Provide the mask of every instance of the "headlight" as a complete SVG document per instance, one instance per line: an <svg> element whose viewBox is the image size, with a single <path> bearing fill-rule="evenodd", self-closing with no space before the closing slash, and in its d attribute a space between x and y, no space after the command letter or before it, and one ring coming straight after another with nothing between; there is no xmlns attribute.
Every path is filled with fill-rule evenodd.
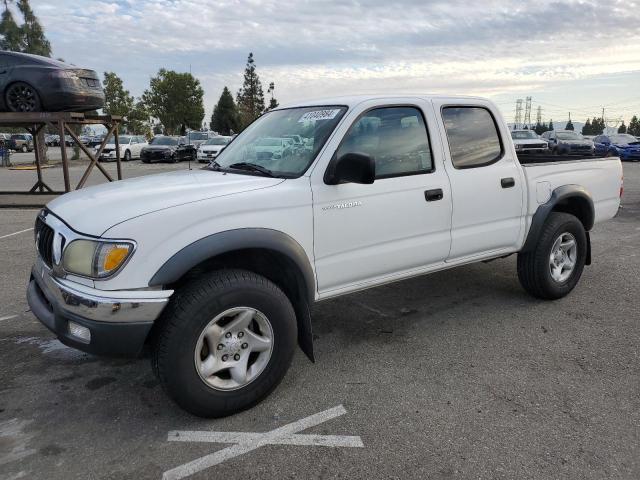
<svg viewBox="0 0 640 480"><path fill-rule="evenodd" d="M104 242L88 240L73 240L64 251L63 262L64 270L70 273L95 278L105 278L116 272L125 262L134 250L134 244L127 242Z"/></svg>

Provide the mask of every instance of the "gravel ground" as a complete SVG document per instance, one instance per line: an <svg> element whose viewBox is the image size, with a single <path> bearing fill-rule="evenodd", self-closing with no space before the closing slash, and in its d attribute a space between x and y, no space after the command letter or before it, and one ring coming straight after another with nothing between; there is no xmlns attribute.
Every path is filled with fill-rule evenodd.
<svg viewBox="0 0 640 480"><path fill-rule="evenodd" d="M191 476L197 480L213 478L486 479L640 479L640 164L625 164L625 206L614 220L596 227L592 234L594 261L571 296L548 303L530 298L517 283L514 257L433 274L322 303L313 308L317 363L312 365L299 351L285 380L267 400L247 412L219 420L202 420L180 411L163 393L145 360L107 360L62 347L28 310L24 290L34 255L31 232L2 237L32 227L35 210L2 210L0 228L1 281L0 302L0 479L160 479L164 472L229 445L213 443L169 442L166 435L172 430L266 432L341 404L347 413L303 432L316 434L361 436L364 448L267 445Z"/></svg>

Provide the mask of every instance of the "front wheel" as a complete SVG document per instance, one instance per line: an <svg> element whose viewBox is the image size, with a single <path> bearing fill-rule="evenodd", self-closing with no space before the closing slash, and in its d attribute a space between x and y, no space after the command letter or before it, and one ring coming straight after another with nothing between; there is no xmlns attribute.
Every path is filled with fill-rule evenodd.
<svg viewBox="0 0 640 480"><path fill-rule="evenodd" d="M294 352L297 335L297 325L294 310L287 296L274 284L267 279L252 272L241 270L221 270L194 280L177 291L163 314L155 339L152 358L152 366L165 390L181 407L193 414L204 417L220 417L232 414L250 407L262 400L279 384L288 369Z"/></svg>
<svg viewBox="0 0 640 480"><path fill-rule="evenodd" d="M519 280L525 290L535 297L546 299L556 299L564 297L575 287L581 276L586 261L587 241L584 227L578 218L570 214L557 212L552 212L545 223L537 244L532 251L518 253L517 267Z"/></svg>

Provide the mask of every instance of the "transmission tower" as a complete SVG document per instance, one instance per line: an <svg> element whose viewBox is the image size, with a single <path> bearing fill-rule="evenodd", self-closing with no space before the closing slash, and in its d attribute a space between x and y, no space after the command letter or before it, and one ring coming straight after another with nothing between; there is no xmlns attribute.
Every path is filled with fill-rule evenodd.
<svg viewBox="0 0 640 480"><path fill-rule="evenodd" d="M516 106L514 124L515 122L515 128L520 128L520 127L522 123L522 106L523 100L521 99L517 99L516 102Z"/></svg>
<svg viewBox="0 0 640 480"><path fill-rule="evenodd" d="M524 122L527 126L527 128L531 128L531 96L527 96L526 99L525 109Z"/></svg>
<svg viewBox="0 0 640 480"><path fill-rule="evenodd" d="M541 106L539 106L537 107L536 116L536 125L541 125L542 121L542 111Z"/></svg>

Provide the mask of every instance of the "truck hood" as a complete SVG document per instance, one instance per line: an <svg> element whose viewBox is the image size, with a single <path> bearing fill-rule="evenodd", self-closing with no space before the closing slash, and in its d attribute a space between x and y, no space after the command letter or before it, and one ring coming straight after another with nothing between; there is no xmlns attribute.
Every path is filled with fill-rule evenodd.
<svg viewBox="0 0 640 480"><path fill-rule="evenodd" d="M64 221L72 228L81 233L98 236L113 226L126 220L156 211L180 205L274 186L284 181L283 179L219 172L208 170L183 170L134 178L86 188L68 193L50 202L46 207Z"/></svg>

